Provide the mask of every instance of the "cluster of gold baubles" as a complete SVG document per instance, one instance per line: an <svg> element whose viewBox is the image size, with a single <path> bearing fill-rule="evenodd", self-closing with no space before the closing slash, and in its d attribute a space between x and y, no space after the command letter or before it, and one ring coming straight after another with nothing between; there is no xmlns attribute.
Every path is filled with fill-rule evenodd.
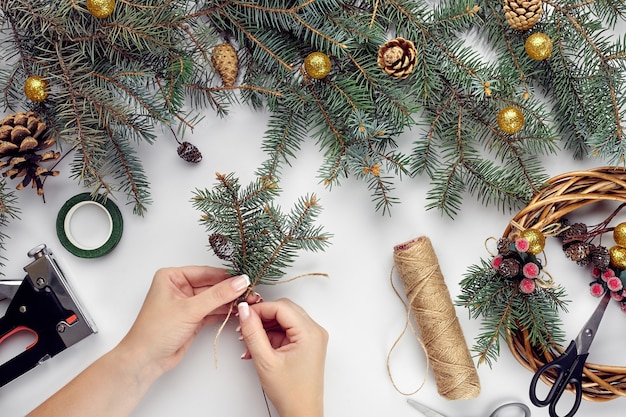
<svg viewBox="0 0 626 417"><path fill-rule="evenodd" d="M615 227L613 231L613 238L615 243L616 244L609 249L610 263L611 266L624 270L626 269L626 222L622 222Z"/></svg>

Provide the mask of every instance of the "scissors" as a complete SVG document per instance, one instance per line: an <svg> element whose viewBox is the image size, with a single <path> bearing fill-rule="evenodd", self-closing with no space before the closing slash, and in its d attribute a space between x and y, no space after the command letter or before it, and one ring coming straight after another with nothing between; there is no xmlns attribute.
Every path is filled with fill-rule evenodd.
<svg viewBox="0 0 626 417"><path fill-rule="evenodd" d="M531 415L529 407L522 403L513 402L504 404L498 407L491 413L489 417L495 417L499 416L501 411L508 408L515 408L521 411L524 417L530 417ZM421 413L427 417L447 417L434 410L418 402L408 398L407 403L416 409ZM511 415L510 413L505 415Z"/></svg>
<svg viewBox="0 0 626 417"><path fill-rule="evenodd" d="M576 337L569 345L563 354L551 362L547 363L537 370L531 381L530 388L530 398L532 403L539 407L549 406L549 413L551 417L559 417L556 412L556 406L568 385L572 385L575 391L575 399L572 408L564 417L572 417L579 408L582 397L582 378L583 370L589 350L601 321L610 298L608 290L591 316ZM539 399L536 394L538 382L542 375L552 369L556 370L556 378L550 390L544 399Z"/></svg>

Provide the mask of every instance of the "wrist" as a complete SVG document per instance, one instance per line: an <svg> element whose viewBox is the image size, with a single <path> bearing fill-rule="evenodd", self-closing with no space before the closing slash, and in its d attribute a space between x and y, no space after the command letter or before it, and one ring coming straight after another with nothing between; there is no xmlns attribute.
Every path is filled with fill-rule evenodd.
<svg viewBox="0 0 626 417"><path fill-rule="evenodd" d="M151 386L153 382L161 376L164 372L162 368L158 366L155 362L147 359L148 357L142 350L134 347L123 340L106 355L110 360L114 361L114 366L118 367L122 373L121 378L127 378L129 383L134 385L142 393L146 391Z"/></svg>

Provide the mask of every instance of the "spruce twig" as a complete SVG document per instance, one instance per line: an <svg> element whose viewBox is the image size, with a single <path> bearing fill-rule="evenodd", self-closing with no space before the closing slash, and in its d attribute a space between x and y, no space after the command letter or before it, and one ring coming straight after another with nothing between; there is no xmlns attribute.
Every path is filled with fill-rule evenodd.
<svg viewBox="0 0 626 417"><path fill-rule="evenodd" d="M201 222L208 232L212 250L217 256L226 261L232 274L246 274L250 277L252 285L277 283L285 274L285 269L293 263L299 250L316 251L323 250L329 243L330 236L314 223L321 210L318 199L314 194L300 198L289 213L285 213L272 201L278 196L280 191L275 183L262 179L257 179L245 187L240 186L238 179L232 174L225 175L217 173L217 184L212 189L196 190L192 201L194 206L202 213Z"/></svg>

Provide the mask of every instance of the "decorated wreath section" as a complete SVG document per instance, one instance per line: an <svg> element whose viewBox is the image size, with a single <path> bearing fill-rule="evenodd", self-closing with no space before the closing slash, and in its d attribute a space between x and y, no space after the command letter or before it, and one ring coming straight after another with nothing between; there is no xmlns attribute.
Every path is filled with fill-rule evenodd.
<svg viewBox="0 0 626 417"><path fill-rule="evenodd" d="M608 166L585 171L570 172L553 177L509 223L501 237L486 240L496 242L490 258L470 267L461 283L461 293L458 303L468 309L472 318L481 320L481 332L476 338L473 348L479 363L492 364L500 355L500 339L505 340L513 355L523 366L533 372L562 354L565 349L561 346L564 336L560 314L568 308L567 295L558 278L551 275L546 267L546 239L557 239L567 259L588 270L590 295L600 298L608 292L621 309L626 313L626 221L620 221L620 212L626 205L626 168ZM583 372L583 398L592 401L605 401L626 395L626 367L594 364L587 362ZM596 224L567 220L579 209L600 202L611 202L615 207L605 219ZM556 377L556 372L545 375L547 384L553 384Z"/></svg>

